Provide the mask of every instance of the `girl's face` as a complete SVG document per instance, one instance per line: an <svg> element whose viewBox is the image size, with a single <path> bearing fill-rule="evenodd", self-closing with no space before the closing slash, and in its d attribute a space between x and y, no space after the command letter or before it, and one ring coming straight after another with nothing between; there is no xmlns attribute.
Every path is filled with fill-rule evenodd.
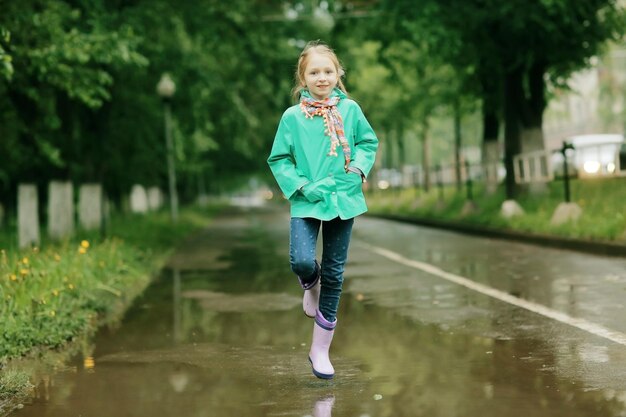
<svg viewBox="0 0 626 417"><path fill-rule="evenodd" d="M313 52L309 57L304 73L304 78L305 84L312 97L317 100L322 100L330 96L338 81L338 77L337 70L333 62L328 56Z"/></svg>

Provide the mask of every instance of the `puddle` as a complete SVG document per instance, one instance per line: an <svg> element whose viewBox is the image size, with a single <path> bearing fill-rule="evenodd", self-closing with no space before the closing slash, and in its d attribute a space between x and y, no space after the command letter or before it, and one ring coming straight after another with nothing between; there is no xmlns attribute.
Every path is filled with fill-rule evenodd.
<svg viewBox="0 0 626 417"><path fill-rule="evenodd" d="M240 312L263 311L280 311L289 310L301 304L302 298L287 294L274 294L270 293L248 294L231 294L208 291L195 290L181 293L183 298L196 300L201 307L208 310L219 312Z"/></svg>

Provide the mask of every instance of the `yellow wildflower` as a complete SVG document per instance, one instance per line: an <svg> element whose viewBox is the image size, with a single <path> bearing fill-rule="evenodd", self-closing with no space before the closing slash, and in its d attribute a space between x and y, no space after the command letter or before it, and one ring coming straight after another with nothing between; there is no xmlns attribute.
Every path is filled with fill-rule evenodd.
<svg viewBox="0 0 626 417"><path fill-rule="evenodd" d="M29 270L27 269L21 269L20 272L21 275L24 276L28 274L29 272Z"/></svg>
<svg viewBox="0 0 626 417"><path fill-rule="evenodd" d="M50 312L50 316L53 317L55 317L56 313L54 310L51 310Z"/></svg>
<svg viewBox="0 0 626 417"><path fill-rule="evenodd" d="M71 290L73 290L75 288L73 284L68 284L68 288Z"/></svg>
<svg viewBox="0 0 626 417"><path fill-rule="evenodd" d="M11 274L10 276L10 280L12 281L16 281L17 279L17 278L16 274Z"/></svg>
<svg viewBox="0 0 626 417"><path fill-rule="evenodd" d="M84 254L88 251L83 247L81 246L78 251L79 253L80 254Z"/></svg>
<svg viewBox="0 0 626 417"><path fill-rule="evenodd" d="M24 265L28 265L29 263L29 259L26 257L25 256L22 260L22 262Z"/></svg>
<svg viewBox="0 0 626 417"><path fill-rule="evenodd" d="M61 260L61 259L60 255L55 253L54 256L55 261L57 261L57 262Z"/></svg>
<svg viewBox="0 0 626 417"><path fill-rule="evenodd" d="M55 290L52 291L52 292L54 296L58 296L59 295L59 291L55 289Z"/></svg>
<svg viewBox="0 0 626 417"><path fill-rule="evenodd" d="M89 248L90 245L88 241L86 240L82 240L80 245L82 245L80 246L86 249Z"/></svg>

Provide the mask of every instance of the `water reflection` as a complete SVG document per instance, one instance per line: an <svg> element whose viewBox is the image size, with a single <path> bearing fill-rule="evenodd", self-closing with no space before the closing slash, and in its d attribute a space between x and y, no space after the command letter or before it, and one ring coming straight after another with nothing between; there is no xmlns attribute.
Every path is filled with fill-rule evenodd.
<svg viewBox="0 0 626 417"><path fill-rule="evenodd" d="M168 380L173 390L178 393L184 392L189 383L189 374L183 370L177 369L174 372L170 373Z"/></svg>
<svg viewBox="0 0 626 417"><path fill-rule="evenodd" d="M332 395L326 395L315 401L313 409L312 417L332 417L332 411L335 401L335 397ZM311 417L310 415L306 417Z"/></svg>
<svg viewBox="0 0 626 417"><path fill-rule="evenodd" d="M85 356L83 363L84 369L89 371L93 371L95 367L95 361L93 357L91 356L87 356L86 358Z"/></svg>
<svg viewBox="0 0 626 417"><path fill-rule="evenodd" d="M176 343L180 342L182 338L181 327L181 284L180 271L177 267L171 270L172 274L173 288L173 300L172 304L173 310L173 334L174 342Z"/></svg>

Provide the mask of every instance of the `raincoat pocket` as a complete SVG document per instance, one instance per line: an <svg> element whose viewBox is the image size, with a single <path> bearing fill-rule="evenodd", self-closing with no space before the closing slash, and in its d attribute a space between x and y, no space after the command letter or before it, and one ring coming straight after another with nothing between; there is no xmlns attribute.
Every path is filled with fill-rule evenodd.
<svg viewBox="0 0 626 417"><path fill-rule="evenodd" d="M347 175L349 182L348 181L349 186L348 193L351 194L361 193L362 189L362 179L360 175L356 173L352 172L348 172Z"/></svg>
<svg viewBox="0 0 626 417"><path fill-rule="evenodd" d="M326 194L330 192L334 185L334 183L331 178L327 177L320 180L308 183L302 188L302 193L309 202L313 203L324 200Z"/></svg>

